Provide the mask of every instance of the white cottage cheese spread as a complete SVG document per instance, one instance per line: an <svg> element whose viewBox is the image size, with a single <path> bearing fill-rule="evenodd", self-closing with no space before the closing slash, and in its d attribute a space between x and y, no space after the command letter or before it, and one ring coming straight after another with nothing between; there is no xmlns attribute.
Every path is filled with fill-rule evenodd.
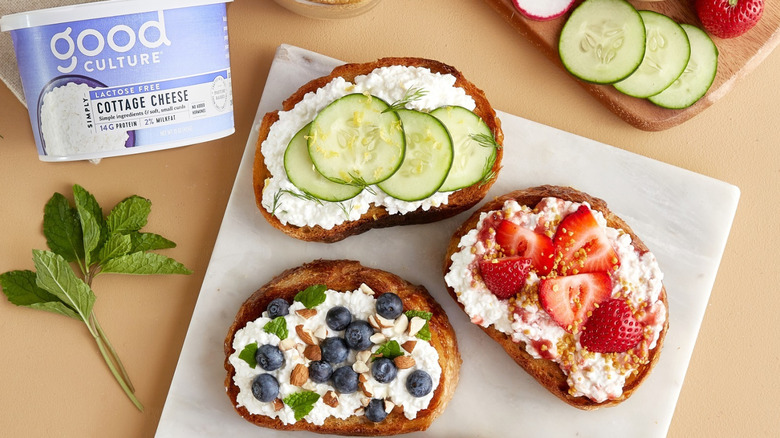
<svg viewBox="0 0 780 438"><path fill-rule="evenodd" d="M427 92L424 96L407 104L407 108L423 111L429 111L445 105L457 105L473 111L476 106L475 101L462 88L453 86L457 78L449 74L432 73L429 69L420 67L391 66L379 68L366 75L357 76L353 83L337 77L317 91L308 93L292 110L279 112L279 120L273 124L261 148L265 163L271 175L264 188L262 205L285 225L306 226L318 225L326 229L351 220L356 220L369 209L371 204L385 207L390 214L403 214L420 209L425 211L447 203L450 192L439 192L424 200L411 202L402 201L391 197L375 186L370 187L351 199L343 202L319 202L289 195L281 196L274 200L278 193L290 193L303 194L289 180L284 169L284 153L292 137L304 126L313 120L319 111L335 100L352 93L368 93L391 103L401 100L409 89L421 89Z"/></svg>
<svg viewBox="0 0 780 438"><path fill-rule="evenodd" d="M606 225L606 220L599 211L590 210L599 225L604 231L620 261L620 267L610 274L613 286L611 298L626 297L637 311L638 318L645 326L645 335L633 354L625 353L602 354L584 350L579 341L580 334L566 333L539 304L535 297L513 301L499 300L475 274L478 270L477 262L494 248L495 233L483 232L492 212L482 213L477 227L463 236L459 244L459 251L451 255L452 264L444 280L455 291L471 321L484 327L490 326L512 337L515 342L524 343L526 351L535 358L545 358L558 362L567 377L571 396L586 396L597 402L620 397L627 378L646 361L648 351L655 347L666 320L666 309L660 298L663 277L653 253L639 254L632 244L630 235ZM513 201L506 202L501 210L504 218L533 231L539 223L555 223L554 231L562 218L578 209L582 204L545 197L534 210ZM538 290L539 277L532 271L525 282L531 290Z"/></svg>
<svg viewBox="0 0 780 438"><path fill-rule="evenodd" d="M274 371L264 371L261 367L253 368L238 355L250 343L279 345L281 339L276 335L265 332L263 328L270 320L266 310L261 317L236 332L233 342L234 353L228 359L235 369L233 382L239 389L237 400L238 406L244 406L251 414L258 414L280 419L285 424L296 423L294 412L287 404L280 410L275 410L274 403L264 403L254 397L252 391L252 381L259 374L267 372L276 377L279 383L279 398L283 399L289 395L304 390L314 391L321 396L312 409L302 420L321 426L328 417L345 419L353 415L361 406L361 399L367 397L359 390L350 394L338 394L338 406L332 407L325 403L322 396L334 389L329 383L315 383L310 380L301 388L290 384L291 373L297 364L308 364L312 362L294 348L284 351L284 366ZM399 369L396 378L386 384L369 377L365 385L371 388L372 398L388 400L403 408L404 415L409 419L414 419L419 411L427 408L439 383L442 371L438 361L438 352L430 343L404 333L398 334L391 327L380 330L389 340L394 340L401 344L411 340L417 341L410 355L415 361L415 365L406 369ZM337 306L344 306L350 310L354 320L366 320L375 313L376 298L357 290L343 293L328 289L325 302L316 307L317 314L307 319L297 314L297 310L306 309L300 302L294 302L289 309L289 314L285 316L290 337L298 344L304 343L294 328L299 325L313 332L325 327L328 337L341 335L344 331L336 332L327 327L325 320L328 310ZM423 397L413 397L405 387L406 377L417 369L425 370L431 377L433 390ZM350 350L347 360L340 366L353 364L356 360L356 351ZM375 352L380 345L374 345L370 351Z"/></svg>

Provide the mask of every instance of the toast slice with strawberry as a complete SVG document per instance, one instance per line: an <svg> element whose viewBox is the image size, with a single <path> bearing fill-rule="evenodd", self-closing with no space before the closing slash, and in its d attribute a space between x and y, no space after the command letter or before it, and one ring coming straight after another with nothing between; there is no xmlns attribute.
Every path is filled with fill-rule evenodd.
<svg viewBox="0 0 780 438"><path fill-rule="evenodd" d="M225 340L226 393L238 414L255 425L282 430L298 430L337 435L384 436L424 430L444 411L457 386L461 361L455 333L444 311L424 287L412 284L392 273L367 267L350 260L316 260L281 273L250 296L240 307Z"/></svg>
<svg viewBox="0 0 780 438"><path fill-rule="evenodd" d="M449 242L444 265L444 273L449 293L466 313L524 369L554 395L576 408L587 410L616 405L630 397L650 373L658 360L668 326L668 305L662 274L652 253L623 220L611 212L604 201L569 187L539 186L506 194L486 203L458 228Z"/></svg>

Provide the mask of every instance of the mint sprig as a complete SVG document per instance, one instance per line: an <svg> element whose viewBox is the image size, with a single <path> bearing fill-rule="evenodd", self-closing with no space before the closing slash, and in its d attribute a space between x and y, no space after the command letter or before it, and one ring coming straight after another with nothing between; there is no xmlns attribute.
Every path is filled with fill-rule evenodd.
<svg viewBox="0 0 780 438"><path fill-rule="evenodd" d="M315 403L319 400L320 395L312 391L304 391L300 392L294 393L283 399L283 402L293 410L296 421L299 421L311 412Z"/></svg>
<svg viewBox="0 0 780 438"><path fill-rule="evenodd" d="M245 346L243 350L239 354L239 358L243 360L248 363L251 368L255 368L257 364L256 353L259 348L257 342L251 343Z"/></svg>
<svg viewBox="0 0 780 438"><path fill-rule="evenodd" d="M404 354L400 346L397 341L392 340L382 345L372 354L373 360L383 357L387 358L392 360Z"/></svg>
<svg viewBox="0 0 780 438"><path fill-rule="evenodd" d="M43 231L49 250L32 250L35 271L27 270L10 271L0 275L0 286L10 302L16 305L51 312L82 321L95 340L102 356L113 375L135 406L142 411L143 407L135 395L135 390L119 357L99 323L94 312L96 296L91 286L94 279L104 273L153 274L191 274L190 270L171 258L148 251L175 247L175 243L153 233L143 233L138 230L146 225L152 202L137 196L132 196L122 201L106 216L94 196L79 185L73 185L73 206L63 194L55 193L44 206Z"/></svg>
<svg viewBox="0 0 780 438"><path fill-rule="evenodd" d="M318 284L307 287L305 290L298 292L294 298L294 301L301 302L306 308L311 309L323 303L326 299L325 291L327 290L327 286L321 284Z"/></svg>
<svg viewBox="0 0 780 438"><path fill-rule="evenodd" d="M280 340L284 340L288 337L289 333L286 320L284 316L279 316L265 324L263 328L266 333L273 334L277 336Z"/></svg>

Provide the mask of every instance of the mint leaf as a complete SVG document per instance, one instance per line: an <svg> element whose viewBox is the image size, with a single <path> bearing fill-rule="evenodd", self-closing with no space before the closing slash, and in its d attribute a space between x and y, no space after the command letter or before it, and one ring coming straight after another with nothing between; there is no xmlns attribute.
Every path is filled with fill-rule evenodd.
<svg viewBox="0 0 780 438"><path fill-rule="evenodd" d="M432 313L424 311L416 310L409 310L404 313L410 321L414 317L419 317L426 320L425 325L420 329L416 335L416 337L422 340L429 341L431 340L431 334L429 325L428 321L432 318Z"/></svg>
<svg viewBox="0 0 780 438"><path fill-rule="evenodd" d="M175 248L177 244L157 234L151 233L130 232L126 235L129 235L131 239L131 252L146 251L162 249Z"/></svg>
<svg viewBox="0 0 780 438"><path fill-rule="evenodd" d="M107 224L109 232L123 233L133 231L137 231L147 224L148 216L151 210L151 201L136 195L127 198L116 205L109 214L107 218Z"/></svg>
<svg viewBox="0 0 780 438"><path fill-rule="evenodd" d="M89 286L76 276L67 261L61 256L49 251L33 250L33 259L36 269L36 282L37 286L49 292L77 312L78 316L87 324L96 298Z"/></svg>
<svg viewBox="0 0 780 438"><path fill-rule="evenodd" d="M103 263L111 259L126 255L132 251L132 241L131 236L116 233L112 233L98 253L98 260Z"/></svg>
<svg viewBox="0 0 780 438"><path fill-rule="evenodd" d="M318 284L307 287L305 290L299 292L294 298L294 300L302 303L306 308L311 309L324 302L326 298L325 292L327 289L326 285Z"/></svg>
<svg viewBox="0 0 780 438"><path fill-rule="evenodd" d="M11 303L19 306L48 311L77 319L80 319L77 313L54 295L37 286L35 272L27 270L21 271L11 271L0 275L0 285L8 299Z"/></svg>
<svg viewBox="0 0 780 438"><path fill-rule="evenodd" d="M252 343L245 346L243 350L239 354L239 358L243 360L248 363L251 368L255 368L257 364L256 358L256 354L258 347L257 343Z"/></svg>
<svg viewBox="0 0 780 438"><path fill-rule="evenodd" d="M182 264L171 258L155 253L135 252L130 254L122 256L106 261L102 266L101 273L118 273L144 275L157 274L189 274L193 273Z"/></svg>
<svg viewBox="0 0 780 438"><path fill-rule="evenodd" d="M392 340L380 346L372 355L374 360L380 357L384 357L392 360L399 356L403 356L404 354L400 346L397 341Z"/></svg>
<svg viewBox="0 0 780 438"><path fill-rule="evenodd" d="M93 195L77 184L73 188L74 199L80 220L83 234L84 243L85 261L87 265L97 258L97 252L102 246L108 236L107 227L102 210Z"/></svg>
<svg viewBox="0 0 780 438"><path fill-rule="evenodd" d="M44 207L43 232L46 238L48 247L54 252L62 256L67 261L74 261L84 257L82 230L77 211L72 207L67 199L61 193L55 193Z"/></svg>
<svg viewBox="0 0 780 438"><path fill-rule="evenodd" d="M286 320L283 316L279 316L265 324L263 328L265 332L276 335L280 340L284 340L288 337L289 333Z"/></svg>
<svg viewBox="0 0 780 438"><path fill-rule="evenodd" d="M283 399L283 402L293 410L296 421L299 421L309 414L320 397L316 392L310 391L301 391L303 392L294 393Z"/></svg>

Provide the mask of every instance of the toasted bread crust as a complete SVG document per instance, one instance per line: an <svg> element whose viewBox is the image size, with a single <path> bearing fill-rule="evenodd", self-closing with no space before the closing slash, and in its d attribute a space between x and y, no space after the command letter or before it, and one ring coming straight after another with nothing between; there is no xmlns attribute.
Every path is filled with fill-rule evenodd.
<svg viewBox="0 0 780 438"><path fill-rule="evenodd" d="M284 430L303 430L320 433L363 436L392 435L427 429L434 419L440 415L453 395L458 382L461 360L454 331L444 311L423 286L414 285L391 273L362 266L359 262L346 260L317 260L283 272L250 296L240 308L225 340L224 347L226 358L224 364L227 374L225 381L227 394L237 412L248 421L260 426ZM305 421L299 421L285 426L279 419L251 414L242 406L237 406L238 387L233 384L234 368L227 359L233 352L232 344L235 333L249 322L259 317L273 298L282 297L291 302L298 292L313 284L324 284L330 289L341 291L357 290L363 282L374 290L378 296L387 292L393 292L401 298L405 309L416 309L433 313L429 325L432 336L430 343L437 350L442 371L439 384L427 409L420 411L415 419L409 420L404 416L402 408L397 406L381 423L373 423L361 416L352 416L344 420L332 417L327 419L322 426L313 425Z"/></svg>
<svg viewBox="0 0 780 438"><path fill-rule="evenodd" d="M655 348L649 352L649 363L639 368L638 373L629 377L619 398L598 403L583 396L575 397L569 394L565 375L556 362L544 359L536 359L526 352L524 343L516 343L507 335L491 327L480 327L489 336L501 345L514 361L524 369L554 395L570 405L583 410L592 410L604 407L614 406L629 398L646 378L658 361L668 327L668 304L665 287L659 296L667 309L667 317ZM481 213L500 209L507 200L515 200L521 205L526 205L532 208L544 197L554 197L579 203L588 202L591 208L602 213L610 227L621 229L631 236L633 245L640 254L647 252L648 248L625 222L609 210L605 201L569 187L551 186L547 185L514 191L491 200L479 209L459 227L450 240L445 257L444 274L448 272L452 263L451 256L459 250L458 245L462 237L476 227ZM448 286L448 292L463 310L464 306L460 303L454 290Z"/></svg>
<svg viewBox="0 0 780 438"><path fill-rule="evenodd" d="M500 169L503 153L502 148L498 148L495 162L492 169L493 175L489 180L454 192L449 196L447 204L424 211L420 209L404 214L389 214L384 207L372 205L358 220L345 222L330 229L325 229L319 226L304 226L284 225L262 206L262 194L266 179L270 176L260 147L267 137L272 124L278 120L278 110L265 115L260 126L253 168L253 184L257 206L271 225L291 236L300 240L332 243L372 229L401 225L428 223L449 218L472 207L482 200L494 182ZM433 73L450 74L456 78L455 86L463 89L477 104L473 112L481 117L494 134L498 146L503 146L503 133L500 122L482 90L464 78L462 74L453 67L431 59L402 57L390 57L367 63L358 63L346 64L335 68L330 75L312 80L303 86L282 103L282 111L289 111L308 93L322 87L338 76L352 82L356 76L367 74L380 67L398 65L429 68Z"/></svg>

